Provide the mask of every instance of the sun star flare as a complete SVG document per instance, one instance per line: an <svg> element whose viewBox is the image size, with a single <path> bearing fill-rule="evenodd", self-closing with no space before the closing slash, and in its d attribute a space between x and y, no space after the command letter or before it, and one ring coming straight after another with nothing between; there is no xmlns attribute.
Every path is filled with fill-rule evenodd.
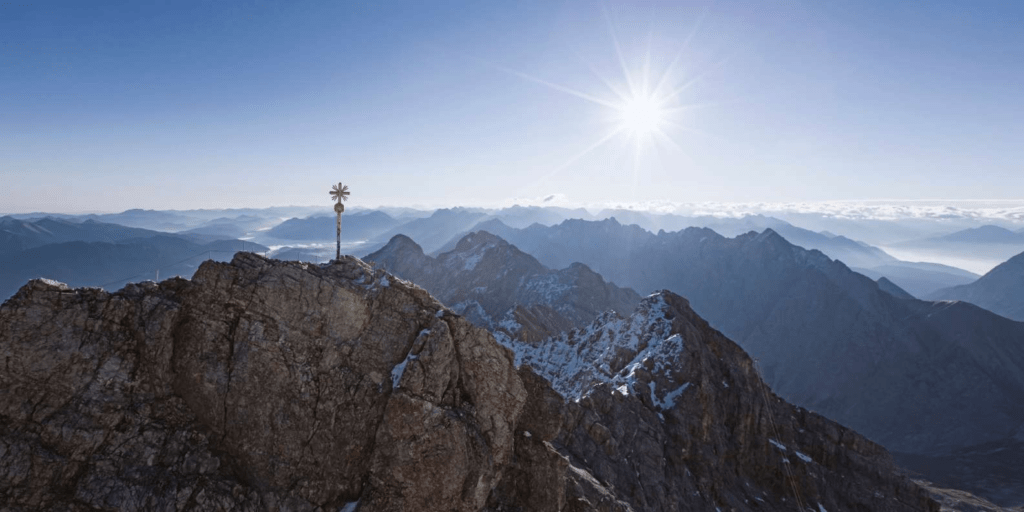
<svg viewBox="0 0 1024 512"><path fill-rule="evenodd" d="M666 111L654 97L639 95L627 100L619 109L621 128L626 132L638 137L648 136L660 130L666 121Z"/></svg>

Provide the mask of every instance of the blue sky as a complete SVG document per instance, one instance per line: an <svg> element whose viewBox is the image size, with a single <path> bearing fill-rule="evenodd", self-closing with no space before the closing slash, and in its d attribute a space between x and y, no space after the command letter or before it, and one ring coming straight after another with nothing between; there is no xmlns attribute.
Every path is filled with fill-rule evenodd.
<svg viewBox="0 0 1024 512"><path fill-rule="evenodd" d="M115 210L131 208L204 208L328 203L328 185L339 180L352 186L352 205L495 205L559 194L575 202L818 201L888 199L1019 199L1024 185L1024 2L610 2L545 0L533 2L4 2L0 11L0 212ZM615 109L593 102L628 103L627 74L639 90L645 67L653 84L665 74L664 89L683 89L665 103L661 139L612 133L622 126Z"/></svg>

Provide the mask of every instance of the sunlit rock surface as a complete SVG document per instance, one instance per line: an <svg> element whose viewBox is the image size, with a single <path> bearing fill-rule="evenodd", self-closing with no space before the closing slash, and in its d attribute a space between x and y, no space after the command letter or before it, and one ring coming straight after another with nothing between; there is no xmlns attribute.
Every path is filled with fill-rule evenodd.
<svg viewBox="0 0 1024 512"><path fill-rule="evenodd" d="M936 510L920 488L894 473L888 454L852 431L783 402L762 387L747 356L693 313L683 299L666 293L647 300L637 313L638 342L624 342L621 328L593 361L585 389L570 394L555 375L549 375L568 400L526 366L517 371L513 354L485 331L447 310L423 290L349 257L325 266L281 262L241 253L230 263L205 262L193 279L131 285L116 293L33 280L0 308L0 503L5 510L551 510L793 510L795 501L825 510Z"/></svg>

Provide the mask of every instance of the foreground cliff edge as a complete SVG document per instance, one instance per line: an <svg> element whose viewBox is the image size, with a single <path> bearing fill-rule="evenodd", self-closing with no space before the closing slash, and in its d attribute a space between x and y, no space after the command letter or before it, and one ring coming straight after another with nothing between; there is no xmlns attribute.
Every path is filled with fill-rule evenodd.
<svg viewBox="0 0 1024 512"><path fill-rule="evenodd" d="M231 263L205 262L192 279L130 285L115 293L33 280L0 307L0 509L141 510L757 510L855 510L939 510L922 489L898 474L884 449L840 425L779 400L761 383L747 354L693 313L684 299L664 291L645 300L630 319L605 314L590 328L530 345L509 341L525 364L517 372L514 353L416 287L351 257L323 266L271 260L240 252ZM572 356L557 346L588 354L588 365L565 366Z"/></svg>

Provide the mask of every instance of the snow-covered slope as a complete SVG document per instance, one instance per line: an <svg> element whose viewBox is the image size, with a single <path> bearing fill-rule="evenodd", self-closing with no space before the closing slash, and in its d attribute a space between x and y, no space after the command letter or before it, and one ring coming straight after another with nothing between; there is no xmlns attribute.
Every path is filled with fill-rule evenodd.
<svg viewBox="0 0 1024 512"><path fill-rule="evenodd" d="M541 448L554 448L573 471L607 492L593 492L580 510L872 510L938 509L913 490L906 478L888 479L895 466L882 448L841 425L778 399L761 380L750 357L696 314L685 299L665 290L646 297L627 319L612 313L600 316L589 326L533 343L498 335L499 341L512 348L529 395L517 438L527 440L517 450L517 460L530 461L543 458ZM535 492L553 485L548 474L534 467L523 469L521 488ZM631 507L616 506L613 495L624 492L632 494ZM772 480L785 482L784 486L765 485ZM865 479L865 473L881 478Z"/></svg>

